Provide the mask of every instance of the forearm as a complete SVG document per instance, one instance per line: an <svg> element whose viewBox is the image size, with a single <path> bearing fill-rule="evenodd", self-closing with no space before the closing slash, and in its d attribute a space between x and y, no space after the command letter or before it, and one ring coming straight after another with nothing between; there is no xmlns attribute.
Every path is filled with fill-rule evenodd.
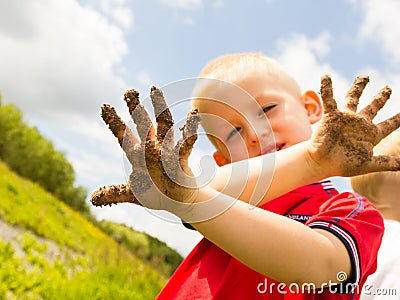
<svg viewBox="0 0 400 300"><path fill-rule="evenodd" d="M349 264L343 263L337 249L326 237L304 225L290 219L249 205L237 200L228 210L202 222L191 224L208 239L226 252L257 272L284 283L313 283L317 286L329 282L334 282L336 274L340 271L349 271ZM211 188L207 187L200 190L198 200L210 199L224 203L229 206L232 200L229 196L217 192ZM193 212L197 209L194 207Z"/></svg>
<svg viewBox="0 0 400 300"><path fill-rule="evenodd" d="M261 205L300 186L306 185L330 176L327 171L321 169L308 157L307 146L308 142L304 142L274 153L256 157L226 165L217 170L216 175L210 183L209 186L220 192L254 205Z"/></svg>

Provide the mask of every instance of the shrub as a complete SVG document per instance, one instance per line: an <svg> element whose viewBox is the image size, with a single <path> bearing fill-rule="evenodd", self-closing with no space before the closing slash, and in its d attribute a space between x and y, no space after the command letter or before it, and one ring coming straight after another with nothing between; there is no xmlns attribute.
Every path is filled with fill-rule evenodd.
<svg viewBox="0 0 400 300"><path fill-rule="evenodd" d="M12 170L38 184L75 209L88 215L89 213L89 208L85 200L88 192L81 186L74 186L75 176L72 165L68 162L64 154L56 150L51 142L43 137L40 132L36 128L28 126L23 120L21 111L12 104L2 105L0 99L0 159L4 161Z"/></svg>

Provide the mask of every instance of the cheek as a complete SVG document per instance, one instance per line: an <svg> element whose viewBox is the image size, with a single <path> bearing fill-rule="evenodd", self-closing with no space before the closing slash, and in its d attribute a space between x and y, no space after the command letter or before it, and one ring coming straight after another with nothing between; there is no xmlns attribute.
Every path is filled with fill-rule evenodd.
<svg viewBox="0 0 400 300"><path fill-rule="evenodd" d="M269 119L272 130L279 138L286 139L288 143L289 141L296 142L303 141L310 138L312 133L311 126L308 119L306 115L292 114L285 114L278 118L273 118Z"/></svg>
<svg viewBox="0 0 400 300"><path fill-rule="evenodd" d="M310 124L308 118L300 118L293 120L292 125L289 131L289 134L291 134L293 138L297 142L304 141L310 138L312 134L312 129Z"/></svg>
<svg viewBox="0 0 400 300"><path fill-rule="evenodd" d="M242 139L239 139L235 141L227 144L221 152L223 153L225 157L229 159L232 162L234 162L249 158L249 155L248 150Z"/></svg>

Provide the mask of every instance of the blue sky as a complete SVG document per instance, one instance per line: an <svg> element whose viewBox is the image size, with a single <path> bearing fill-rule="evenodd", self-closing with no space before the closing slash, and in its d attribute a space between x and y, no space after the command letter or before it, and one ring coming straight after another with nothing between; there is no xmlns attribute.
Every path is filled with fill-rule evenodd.
<svg viewBox="0 0 400 300"><path fill-rule="evenodd" d="M378 116L377 121L400 110L400 17L400 2L393 0L328 0L324 1L266 0L233 1L221 0L34 0L0 0L0 88L4 103L15 103L24 113L25 119L30 125L35 126L65 154L74 166L79 184L84 186L91 192L103 185L124 182L126 178L122 152L100 119L100 105L106 101L117 107L125 119L129 119L121 100L125 89L132 88L139 90L145 99L152 84L162 87L183 79L196 77L202 67L211 59L227 53L250 51L262 52L280 61L299 82L302 88L318 90L321 75L327 73L332 76L335 94L339 105L354 77L360 74L370 74L371 80L360 103L364 104L385 85L389 84L394 90L391 101ZM99 217L125 223L137 229L146 231L164 240L185 255L200 237L197 233L188 231L177 224L163 221L145 209L128 205L120 205L92 211ZM195 158L210 152L211 148L205 142L199 144ZM342 190L349 189L347 180L336 180ZM176 118L182 118L180 111L176 111Z"/></svg>

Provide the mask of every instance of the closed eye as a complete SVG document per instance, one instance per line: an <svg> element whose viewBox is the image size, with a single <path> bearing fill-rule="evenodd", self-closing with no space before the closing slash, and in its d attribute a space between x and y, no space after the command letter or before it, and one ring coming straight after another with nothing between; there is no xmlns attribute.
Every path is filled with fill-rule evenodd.
<svg viewBox="0 0 400 300"><path fill-rule="evenodd" d="M270 104L272 105L268 105L264 107L263 108L263 112L266 113L270 111L272 109L278 105L276 104Z"/></svg>

